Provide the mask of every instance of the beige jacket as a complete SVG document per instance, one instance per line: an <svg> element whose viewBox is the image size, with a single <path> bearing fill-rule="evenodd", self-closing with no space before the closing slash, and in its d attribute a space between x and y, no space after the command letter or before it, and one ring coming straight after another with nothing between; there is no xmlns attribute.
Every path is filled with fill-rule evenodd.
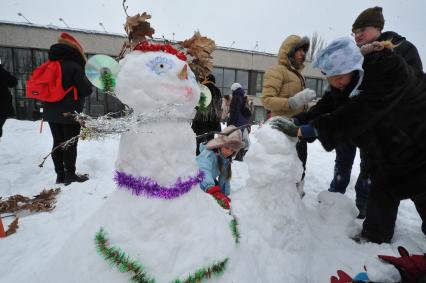
<svg viewBox="0 0 426 283"><path fill-rule="evenodd" d="M288 98L293 96L305 88L305 82L304 78L300 72L303 69L304 65L302 64L296 68L291 63L288 56L289 52L294 52L296 47L300 47L300 45L305 39L295 35L291 35L284 40L279 50L278 59L278 64L271 67L265 74L261 100L265 108L271 111L272 116L285 116L290 117L304 110L303 107L296 109L289 109Z"/></svg>

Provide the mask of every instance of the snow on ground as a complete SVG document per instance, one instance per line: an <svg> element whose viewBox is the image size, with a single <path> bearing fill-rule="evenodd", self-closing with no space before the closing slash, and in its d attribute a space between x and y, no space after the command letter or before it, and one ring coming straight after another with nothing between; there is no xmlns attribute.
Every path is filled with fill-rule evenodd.
<svg viewBox="0 0 426 283"><path fill-rule="evenodd" d="M283 200L272 180L268 186L261 185L271 178L265 171L280 163L279 156L267 156L270 160L269 164L257 154L261 147L262 141L256 139L256 133L262 130L255 128L251 134L252 144L245 162L233 162L232 197L233 212L240 220L241 243L233 249L227 271L220 277L210 280L215 282L329 282L330 276L335 274L337 269L342 269L352 276L361 271L366 264L371 279L390 282L396 271L378 261L376 254L395 255L397 245L403 245L412 253L426 252L426 237L420 232L421 221L411 201L403 201L400 207L393 244L356 244L348 237L361 229L361 221L354 219L357 213L354 203L354 185L359 169L359 158L356 159L348 192L344 195L325 192L331 180L334 162L334 153L326 153L318 142L309 145L305 189L306 195L301 202L289 184L283 184ZM0 282L48 282L40 278L40 271L48 269L51 261L61 256L60 251L76 244L73 236L79 234L87 221L107 202L116 188L112 178L118 149L119 137L114 137L99 141L79 141L77 166L78 172L90 173L90 180L82 184L76 183L61 188L56 207L52 212L21 216L17 233L7 238L0 239ZM42 169L37 166L50 151L52 143L48 125L44 125L43 134L38 134L39 122L8 120L3 128L4 133L0 143L0 196L5 197L16 194L32 196L44 189L56 187L52 161L49 157ZM111 276L111 282L128 282L128 276L120 273L99 257L101 269L103 263ZM77 273L94 273L92 282L96 281L96 271L74 260L68 264ZM81 243L82 256L88 256L88 243ZM283 136L283 146L275 146L281 150L292 144ZM277 176L277 181L290 179L284 170L281 176ZM58 269L49 269L57 278L61 278ZM283 158L289 158L294 152L289 151L286 157L283 150ZM9 224L12 218L4 218L4 224ZM66 278L62 278L61 282L76 282ZM246 216L254 217L251 222ZM134 225L144 225L142 221Z"/></svg>

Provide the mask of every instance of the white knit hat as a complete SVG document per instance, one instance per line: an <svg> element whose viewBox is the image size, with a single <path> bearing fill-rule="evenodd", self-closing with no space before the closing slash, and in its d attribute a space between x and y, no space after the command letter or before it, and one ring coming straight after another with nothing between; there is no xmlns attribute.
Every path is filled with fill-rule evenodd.
<svg viewBox="0 0 426 283"><path fill-rule="evenodd" d="M232 92L233 91L234 91L239 88L242 88L241 84L237 83L233 83L230 88Z"/></svg>
<svg viewBox="0 0 426 283"><path fill-rule="evenodd" d="M221 132L223 133L218 135L218 136L211 140L206 144L206 148L210 150L213 149L219 148L223 146L226 146L233 149L236 152L241 149L245 145L242 141L242 135L241 130L237 129L237 127L231 125L227 127Z"/></svg>

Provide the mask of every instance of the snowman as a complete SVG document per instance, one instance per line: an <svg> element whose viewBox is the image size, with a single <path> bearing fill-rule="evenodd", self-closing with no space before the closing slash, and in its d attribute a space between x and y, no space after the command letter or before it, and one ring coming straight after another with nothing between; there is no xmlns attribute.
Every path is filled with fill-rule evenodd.
<svg viewBox="0 0 426 283"><path fill-rule="evenodd" d="M116 190L110 194L102 207L92 215L53 260L50 268L60 269L61 278L44 277L49 282L126 282L135 275L120 267L117 261L108 257L94 240L95 235L107 237L107 246L116 247L128 259L142 267L147 276L157 282L173 282L178 279L184 281L202 268L210 272L215 268L208 268L219 263L224 267L236 244L229 226L232 218L214 199L199 188L198 184L204 177L198 170L194 154L195 136L190 127L189 121L200 96L200 90L194 75L185 60L185 56L169 45L155 45L145 41L120 61L120 70L117 77L116 94L125 103L132 108L136 117L142 117L139 122L129 131L121 135L115 175Z"/></svg>

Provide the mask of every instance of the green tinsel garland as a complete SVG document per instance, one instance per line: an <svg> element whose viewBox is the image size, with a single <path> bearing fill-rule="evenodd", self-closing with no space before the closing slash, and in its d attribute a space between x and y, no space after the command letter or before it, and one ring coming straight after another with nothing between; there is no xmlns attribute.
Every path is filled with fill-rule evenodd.
<svg viewBox="0 0 426 283"><path fill-rule="evenodd" d="M117 266L119 271L123 273L126 272L130 272L134 273L131 279L133 282L142 283L155 283L155 280L150 278L146 273L142 265L135 261L130 259L128 255L120 249L116 247L108 247L108 240L106 237L106 233L102 227L96 234L95 239L98 253L112 265ZM206 268L204 267L198 269L193 275L191 274L184 280L177 279L171 282L173 283L199 283L201 280L210 278L214 275L219 276L225 271L226 265L229 259L228 258L211 266Z"/></svg>
<svg viewBox="0 0 426 283"><path fill-rule="evenodd" d="M106 233L102 227L96 234L95 239L97 250L100 255L111 265L117 266L118 270L123 273L125 272L129 272L133 273L131 280L138 283L155 283L155 280L148 277L142 265L135 261L130 259L121 249L114 247L108 247L108 240L106 237Z"/></svg>
<svg viewBox="0 0 426 283"><path fill-rule="evenodd" d="M190 274L186 279L182 281L178 279L177 279L171 282L173 283L198 283L202 281L200 280L211 278L213 274L214 275L218 276L222 274L225 270L227 262L228 262L228 258L226 258L226 259L211 266L207 268L201 268L197 270L194 274L194 275Z"/></svg>
<svg viewBox="0 0 426 283"><path fill-rule="evenodd" d="M238 230L238 225L239 225L238 221L236 217L230 213L230 214L233 218L230 223L231 230L236 243L237 244L239 243L240 235L239 231Z"/></svg>
<svg viewBox="0 0 426 283"><path fill-rule="evenodd" d="M103 88L103 91L111 93L114 91L115 84L115 80L110 72L106 71L104 72L103 72L101 76L101 80Z"/></svg>
<svg viewBox="0 0 426 283"><path fill-rule="evenodd" d="M204 112L206 112L207 111L206 102L207 97L206 96L203 92L201 92L199 101L198 106L196 106L197 111Z"/></svg>

